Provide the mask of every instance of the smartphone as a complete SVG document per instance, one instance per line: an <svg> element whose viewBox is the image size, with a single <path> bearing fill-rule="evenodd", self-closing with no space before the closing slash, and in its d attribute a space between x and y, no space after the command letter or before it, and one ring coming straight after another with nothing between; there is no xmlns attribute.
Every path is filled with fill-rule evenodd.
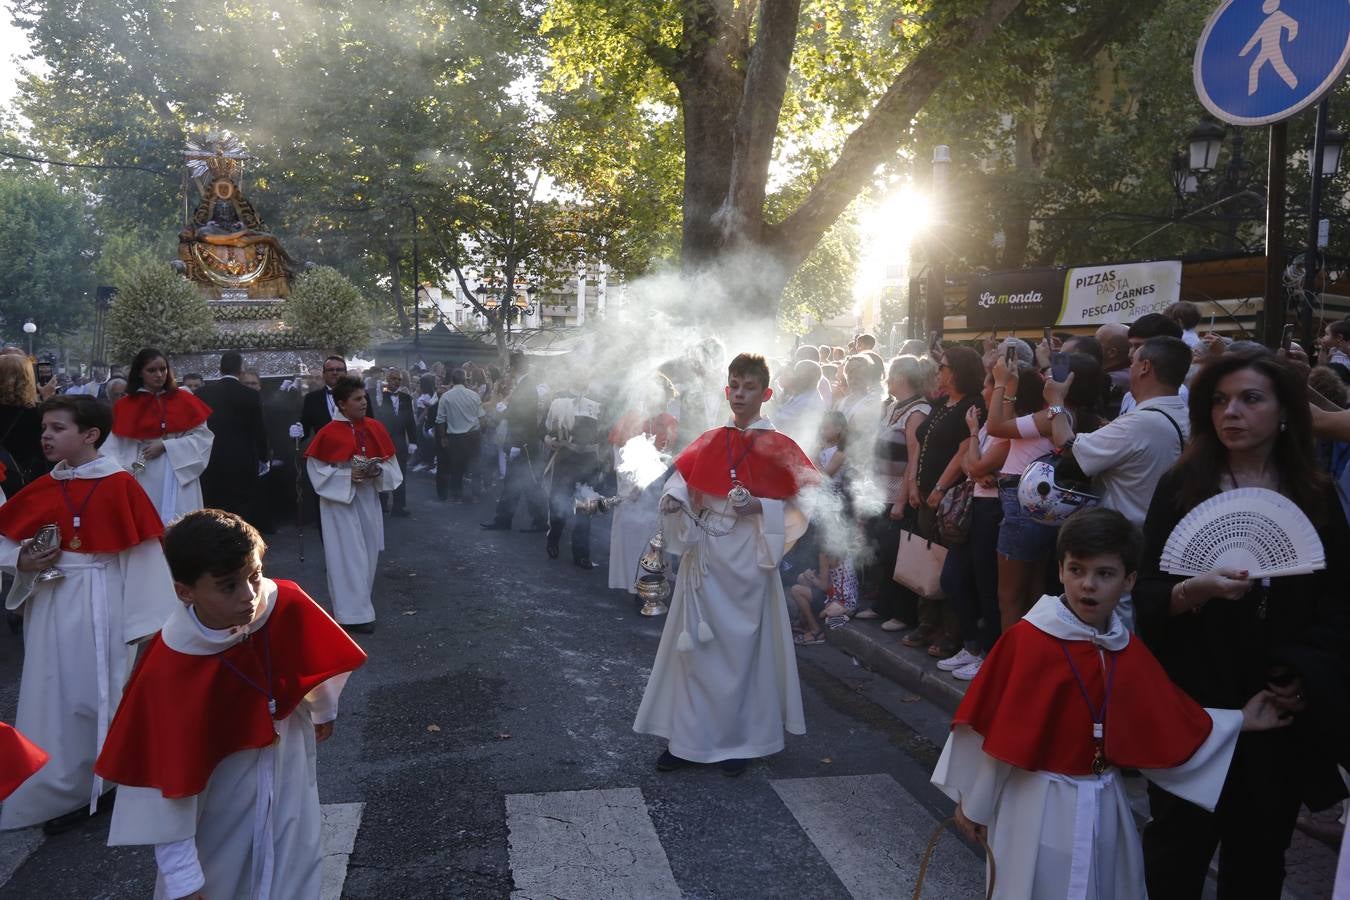
<svg viewBox="0 0 1350 900"><path fill-rule="evenodd" d="M1280 341L1280 347L1288 354L1293 340L1295 327L1293 324L1286 324L1283 329Z"/></svg>
<svg viewBox="0 0 1350 900"><path fill-rule="evenodd" d="M1067 380L1070 372L1069 358L1069 354L1062 351L1057 351L1052 353L1050 357L1051 371L1051 376L1054 381L1062 383Z"/></svg>
<svg viewBox="0 0 1350 900"><path fill-rule="evenodd" d="M54 376L54 368L52 362L38 362L35 367L35 373L37 382L41 385L46 385Z"/></svg>
<svg viewBox="0 0 1350 900"><path fill-rule="evenodd" d="M1052 346L1052 328L1048 326L1043 328L1043 340L1047 346Z"/></svg>
<svg viewBox="0 0 1350 900"><path fill-rule="evenodd" d="M1014 371L1017 364L1017 360L1016 345L1010 341L1005 348L1005 365L1009 371Z"/></svg>

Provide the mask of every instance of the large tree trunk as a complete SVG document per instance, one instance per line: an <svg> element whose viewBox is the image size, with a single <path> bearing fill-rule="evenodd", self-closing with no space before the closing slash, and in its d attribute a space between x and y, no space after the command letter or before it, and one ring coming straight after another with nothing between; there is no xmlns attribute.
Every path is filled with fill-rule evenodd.
<svg viewBox="0 0 1350 900"><path fill-rule="evenodd" d="M409 332L409 321L402 302L401 259L397 248L392 246L386 250L389 267L391 304L397 317L401 336L406 337Z"/></svg>

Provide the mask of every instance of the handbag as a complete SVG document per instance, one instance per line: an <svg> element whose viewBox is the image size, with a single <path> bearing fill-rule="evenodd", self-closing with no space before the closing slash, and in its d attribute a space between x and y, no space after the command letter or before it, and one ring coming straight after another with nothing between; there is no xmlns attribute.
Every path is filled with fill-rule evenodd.
<svg viewBox="0 0 1350 900"><path fill-rule="evenodd" d="M963 544L968 540L974 491L974 481L967 478L944 494L937 510L937 534L945 545Z"/></svg>
<svg viewBox="0 0 1350 900"><path fill-rule="evenodd" d="M947 554L946 547L906 530L901 530L897 555L892 579L925 599L938 600L945 598L939 582Z"/></svg>

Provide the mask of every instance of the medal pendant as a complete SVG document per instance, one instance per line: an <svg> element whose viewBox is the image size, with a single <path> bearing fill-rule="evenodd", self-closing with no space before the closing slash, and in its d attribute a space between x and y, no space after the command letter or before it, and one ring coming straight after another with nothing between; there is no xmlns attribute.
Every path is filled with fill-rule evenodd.
<svg viewBox="0 0 1350 900"><path fill-rule="evenodd" d="M73 536L69 543L69 547L73 550L78 550L82 547L82 542L78 534Z"/></svg>
<svg viewBox="0 0 1350 900"><path fill-rule="evenodd" d="M1100 747L1095 752L1091 767L1093 774L1100 776L1105 772L1107 765Z"/></svg>
<svg viewBox="0 0 1350 900"><path fill-rule="evenodd" d="M750 492L742 485L736 483L728 494L728 499L734 507L742 507L749 503L751 498Z"/></svg>

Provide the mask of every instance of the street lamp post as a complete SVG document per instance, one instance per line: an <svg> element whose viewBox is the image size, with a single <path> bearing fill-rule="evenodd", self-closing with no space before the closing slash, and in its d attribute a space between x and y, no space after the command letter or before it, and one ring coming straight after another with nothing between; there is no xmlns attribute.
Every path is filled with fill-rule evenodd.
<svg viewBox="0 0 1350 900"><path fill-rule="evenodd" d="M33 354L33 336L37 330L37 326L33 321L29 320L22 325L23 332L27 335L28 345L28 354L31 358Z"/></svg>
<svg viewBox="0 0 1350 900"><path fill-rule="evenodd" d="M939 145L934 148L931 199L934 214L933 218L934 232L929 241L930 252L927 295L926 300L926 330L929 337L942 332L945 318L946 282L945 266L936 227L940 221L941 204L946 200L945 196L951 159L950 148L946 145Z"/></svg>

